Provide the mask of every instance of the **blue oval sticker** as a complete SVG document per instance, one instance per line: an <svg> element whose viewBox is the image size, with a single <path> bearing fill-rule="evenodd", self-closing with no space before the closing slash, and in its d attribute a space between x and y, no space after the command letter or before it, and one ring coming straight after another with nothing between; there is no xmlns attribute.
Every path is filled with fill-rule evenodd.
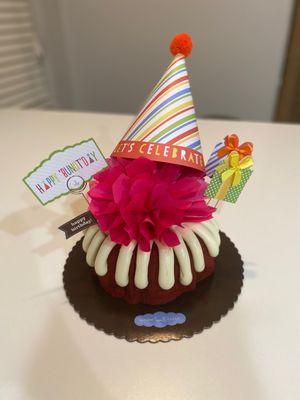
<svg viewBox="0 0 300 400"><path fill-rule="evenodd" d="M179 313L169 312L167 313L159 311L159 312L143 314L144 315L137 315L134 320L134 322L137 326L154 327L159 328L163 328L167 326L174 326L178 324L182 324L186 321L186 317L183 313Z"/></svg>

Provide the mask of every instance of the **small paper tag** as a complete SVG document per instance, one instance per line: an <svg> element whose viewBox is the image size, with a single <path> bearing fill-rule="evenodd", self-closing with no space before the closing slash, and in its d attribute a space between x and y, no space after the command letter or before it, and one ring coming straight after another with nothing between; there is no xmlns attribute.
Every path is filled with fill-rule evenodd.
<svg viewBox="0 0 300 400"><path fill-rule="evenodd" d="M92 176L107 166L106 160L94 140L91 138L53 152L48 158L44 160L25 177L23 181L39 201L44 205L58 198L71 192L81 191Z"/></svg>
<svg viewBox="0 0 300 400"><path fill-rule="evenodd" d="M134 320L135 325L142 327L142 326L146 327L150 327L163 328L167 326L174 326L178 324L182 324L186 322L186 317L183 313L165 312L160 311L152 314L150 313L145 314L136 316Z"/></svg>
<svg viewBox="0 0 300 400"><path fill-rule="evenodd" d="M90 211L88 211L78 216L67 222L59 227L59 229L65 233L66 239L67 239L92 225L96 224L97 222L96 220Z"/></svg>

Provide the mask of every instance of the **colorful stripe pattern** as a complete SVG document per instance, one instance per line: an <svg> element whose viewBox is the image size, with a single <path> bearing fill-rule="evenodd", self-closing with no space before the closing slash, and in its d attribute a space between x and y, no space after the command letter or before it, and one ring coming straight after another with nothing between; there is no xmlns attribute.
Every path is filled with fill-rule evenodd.
<svg viewBox="0 0 300 400"><path fill-rule="evenodd" d="M220 141L222 142L217 143L207 162L205 166L205 171L207 176L212 177L215 171L217 166L223 162L226 157L226 155L220 158L221 157L218 157L217 153L220 149L224 147L224 140Z"/></svg>
<svg viewBox="0 0 300 400"><path fill-rule="evenodd" d="M179 54L174 59L167 69L165 73L152 91L148 100L122 139L122 142L148 142L157 143L168 146L178 146L190 149L201 154L201 145L193 102L188 75L185 63L185 57ZM115 155L116 149L112 155Z"/></svg>

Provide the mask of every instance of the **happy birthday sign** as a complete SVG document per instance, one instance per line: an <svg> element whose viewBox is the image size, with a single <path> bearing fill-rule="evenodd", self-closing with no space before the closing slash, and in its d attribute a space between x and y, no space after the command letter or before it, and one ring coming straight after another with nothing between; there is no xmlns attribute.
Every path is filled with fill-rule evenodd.
<svg viewBox="0 0 300 400"><path fill-rule="evenodd" d="M69 193L78 186L78 190L85 183L91 179L93 175L107 166L106 160L97 145L93 139L89 139L53 152L48 158L44 160L23 179L24 182L41 203L44 205L60 197Z"/></svg>

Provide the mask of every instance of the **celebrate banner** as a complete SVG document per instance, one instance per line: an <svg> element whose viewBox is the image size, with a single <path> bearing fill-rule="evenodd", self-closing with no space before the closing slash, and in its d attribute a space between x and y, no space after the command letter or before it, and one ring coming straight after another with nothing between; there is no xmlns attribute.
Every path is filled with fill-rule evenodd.
<svg viewBox="0 0 300 400"><path fill-rule="evenodd" d="M204 163L202 153L186 147L157 143L149 142L127 141L121 141L111 155L116 157L131 158L135 159L139 157L146 157L155 161L159 161L192 167L199 170L203 171L204 167Z"/></svg>

